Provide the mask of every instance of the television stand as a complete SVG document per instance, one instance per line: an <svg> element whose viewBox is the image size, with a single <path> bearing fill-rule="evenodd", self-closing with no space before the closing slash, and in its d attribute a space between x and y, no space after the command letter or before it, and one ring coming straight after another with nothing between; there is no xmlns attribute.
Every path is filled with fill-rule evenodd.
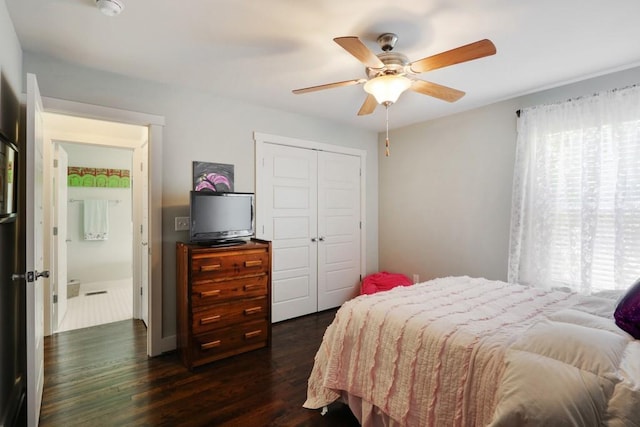
<svg viewBox="0 0 640 427"><path fill-rule="evenodd" d="M176 344L182 363L189 369L222 359L271 345L271 242L252 238L245 244L234 247L217 247L209 248L194 244L176 243Z"/></svg>

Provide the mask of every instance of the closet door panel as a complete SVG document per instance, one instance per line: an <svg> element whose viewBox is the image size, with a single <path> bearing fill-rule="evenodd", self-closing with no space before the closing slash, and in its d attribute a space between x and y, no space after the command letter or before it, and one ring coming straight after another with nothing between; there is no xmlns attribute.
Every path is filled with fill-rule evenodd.
<svg viewBox="0 0 640 427"><path fill-rule="evenodd" d="M264 229L261 237L272 241L273 254L272 267L272 321L275 322L315 312L317 308L317 244L311 240L317 237L317 160L315 151L278 145L266 144L263 152L261 180L260 209L264 217Z"/></svg>
<svg viewBox="0 0 640 427"><path fill-rule="evenodd" d="M318 311L335 307L356 296L359 290L361 257L360 236L360 202L361 198L360 179L360 157L328 152L318 152Z"/></svg>

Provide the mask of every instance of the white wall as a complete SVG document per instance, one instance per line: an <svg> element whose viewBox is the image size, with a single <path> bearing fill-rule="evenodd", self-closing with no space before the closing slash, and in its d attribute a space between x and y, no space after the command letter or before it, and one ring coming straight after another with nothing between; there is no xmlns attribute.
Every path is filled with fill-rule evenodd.
<svg viewBox="0 0 640 427"><path fill-rule="evenodd" d="M22 50L9 14L7 9L5 0L0 0L0 71L17 94L22 93Z"/></svg>
<svg viewBox="0 0 640 427"><path fill-rule="evenodd" d="M559 101L600 91L640 83L640 67L523 96L459 114L391 131L391 157L385 158L382 150L379 156L380 204L379 269L409 274L418 273L421 280L452 275L484 276L491 279L506 280L507 268L512 184L516 136L516 110L533 105Z"/></svg>
<svg viewBox="0 0 640 427"><path fill-rule="evenodd" d="M253 131L261 132L356 148L367 151L366 261L368 272L378 271L378 183L377 134L321 119L276 110L186 89L139 80L63 63L41 55L24 52L24 70L37 75L41 92L44 96L112 107L164 116L166 121L163 137L163 265L163 338L175 334L175 242L188 239L187 232L174 232L174 216L188 216L188 192L191 187L192 160L235 164L235 191L254 192L254 152Z"/></svg>
<svg viewBox="0 0 640 427"><path fill-rule="evenodd" d="M67 204L67 260L67 278L80 280L82 283L123 279L132 277L132 255L133 241L132 218L132 192L129 188L68 187L68 198L77 200ZM132 170L132 150L73 144L62 144L68 154L69 166L77 166ZM109 236L107 241L87 241L83 239L83 228L84 202L77 201L87 199L109 199Z"/></svg>
<svg viewBox="0 0 640 427"><path fill-rule="evenodd" d="M14 139L17 130L12 122L13 117L9 117L17 114L17 106L11 105L22 92L22 50L4 0L0 0L0 126L7 136Z"/></svg>

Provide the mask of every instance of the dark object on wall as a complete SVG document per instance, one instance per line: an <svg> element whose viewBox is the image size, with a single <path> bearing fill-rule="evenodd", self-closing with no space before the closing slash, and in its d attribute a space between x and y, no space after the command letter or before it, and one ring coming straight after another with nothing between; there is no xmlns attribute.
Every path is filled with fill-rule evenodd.
<svg viewBox="0 0 640 427"><path fill-rule="evenodd" d="M18 219L19 212L18 197L19 183L22 178L18 165L19 155L17 147L20 115L20 108L18 100L3 74L0 79L0 299L0 426L26 425L26 289L23 280L13 281L12 275L24 268L24 258L19 255L24 253L24 243L20 244L20 234ZM22 197L20 213L23 214L23 199Z"/></svg>

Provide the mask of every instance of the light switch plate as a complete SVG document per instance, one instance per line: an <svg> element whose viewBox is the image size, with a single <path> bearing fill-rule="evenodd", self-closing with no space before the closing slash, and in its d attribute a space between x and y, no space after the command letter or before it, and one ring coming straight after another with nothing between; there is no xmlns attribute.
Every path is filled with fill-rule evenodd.
<svg viewBox="0 0 640 427"><path fill-rule="evenodd" d="M189 224L190 218L188 217L175 217L175 231L188 231L189 229Z"/></svg>

